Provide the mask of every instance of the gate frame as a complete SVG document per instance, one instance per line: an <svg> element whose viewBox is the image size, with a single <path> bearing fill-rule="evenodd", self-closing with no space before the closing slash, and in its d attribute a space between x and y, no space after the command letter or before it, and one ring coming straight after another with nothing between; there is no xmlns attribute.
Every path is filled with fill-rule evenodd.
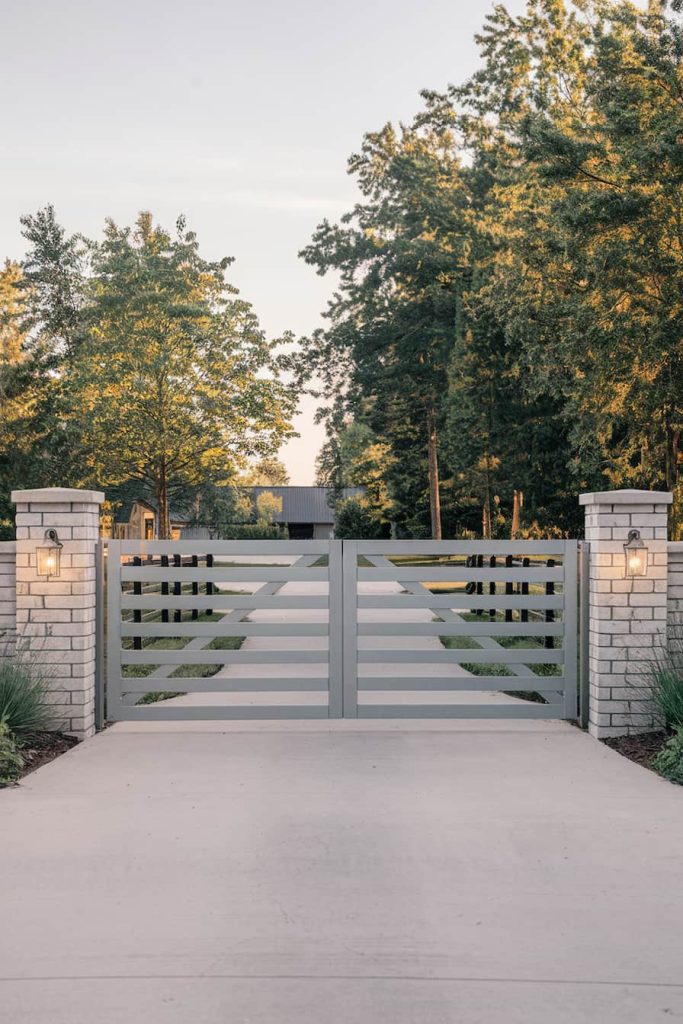
<svg viewBox="0 0 683 1024"><path fill-rule="evenodd" d="M369 705L358 705L358 555L366 554L374 546L405 554L418 547L425 553L436 554L441 546L447 546L450 553L469 554L468 548L496 550L499 555L511 551L518 553L526 546L536 555L544 553L541 546L549 542L515 541L367 541L342 540L286 542L250 541L189 541L148 542L100 540L97 546L97 639L96 712L98 729L104 727L106 711L110 721L133 720L224 719L347 718L374 717ZM181 551L189 543L193 548L228 546L233 549L221 553L245 556L282 553L307 558L302 546L315 543L317 556L328 554L329 608L328 702L325 715L320 714L325 705L307 706L289 705L247 708L207 706L203 708L165 708L155 705L139 706L136 713L111 716L111 707L105 707L111 697L112 660L105 661L105 631L112 641L120 643L120 599L114 586L107 587L107 581L120 579L108 555L116 553L119 567L122 546L135 546L143 555L148 545L162 543ZM564 719L584 724L588 714L587 627L589 546L584 542L564 540L551 542L555 548L562 544L563 574L563 633ZM429 717L532 718L544 717L541 710L503 705L473 715L467 713L466 705L452 706L435 704ZM388 717L419 717L407 703ZM284 545L297 549L288 552Z"/></svg>

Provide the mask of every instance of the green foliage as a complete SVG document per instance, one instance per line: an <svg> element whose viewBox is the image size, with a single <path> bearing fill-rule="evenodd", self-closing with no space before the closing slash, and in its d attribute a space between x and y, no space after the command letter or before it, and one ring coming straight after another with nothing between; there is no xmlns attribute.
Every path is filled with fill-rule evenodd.
<svg viewBox="0 0 683 1024"><path fill-rule="evenodd" d="M30 732L49 729L52 717L48 697L48 680L43 670L27 655L21 652L10 657L0 657L0 721L4 722L13 735L19 738Z"/></svg>
<svg viewBox="0 0 683 1024"><path fill-rule="evenodd" d="M102 242L66 236L50 206L21 220L29 249L21 268L9 264L0 278L0 518L11 487L59 484L123 487L135 480L139 493L152 495L158 505L161 536L170 536L169 504L185 507L194 503L203 487L234 481L240 468L253 458L269 459L292 430L289 422L297 399L279 378L281 358L261 330L252 309L224 278L230 259L210 263L201 257L196 237L179 218L174 234L154 225L150 213L141 214L133 230L107 222Z"/></svg>
<svg viewBox="0 0 683 1024"><path fill-rule="evenodd" d="M374 539L385 538L388 534L387 526L361 498L350 497L338 503L335 516L335 536L339 539Z"/></svg>
<svg viewBox="0 0 683 1024"><path fill-rule="evenodd" d="M303 255L321 274L336 270L341 284L327 311L328 327L308 341L306 368L322 379L331 433L319 465L329 476L343 472L343 436L349 421L367 428L392 456L381 469L398 531L420 536L434 526L434 484L437 477L447 533L475 530L487 536L576 533L581 527L576 492L617 486L674 490L673 536L683 531L683 493L680 480L683 395L683 199L680 142L683 131L683 34L680 3L652 2L645 11L627 0L531 0L516 18L497 4L478 38L483 62L471 80L442 94L424 92L425 107L411 126L369 133L348 167L357 178L363 200L336 225L323 222Z"/></svg>
<svg viewBox="0 0 683 1024"><path fill-rule="evenodd" d="M683 648L680 641L674 640L672 646L662 652L654 663L648 681L651 691L651 698L657 713L663 720L668 728L683 727Z"/></svg>
<svg viewBox="0 0 683 1024"><path fill-rule="evenodd" d="M17 742L6 721L0 719L0 786L8 785L16 780L22 770L24 762L18 748Z"/></svg>
<svg viewBox="0 0 683 1024"><path fill-rule="evenodd" d="M233 524L229 523L222 525L219 529L219 539L224 540L288 540L288 534L286 528L273 524L258 522L254 523Z"/></svg>
<svg viewBox="0 0 683 1024"><path fill-rule="evenodd" d="M269 491L263 491L257 495L255 502L257 524L264 526L275 525L276 517L282 513L283 502L281 497L278 497Z"/></svg>
<svg viewBox="0 0 683 1024"><path fill-rule="evenodd" d="M667 742L661 752L653 759L652 766L658 773L671 782L683 786L683 726L678 726L673 735Z"/></svg>

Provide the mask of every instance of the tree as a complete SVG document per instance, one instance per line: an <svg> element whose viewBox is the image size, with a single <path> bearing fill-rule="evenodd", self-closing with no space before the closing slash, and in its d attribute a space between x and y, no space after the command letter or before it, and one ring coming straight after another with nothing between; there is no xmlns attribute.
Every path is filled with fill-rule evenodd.
<svg viewBox="0 0 683 1024"><path fill-rule="evenodd" d="M435 539L441 536L439 460L440 399L446 387L457 295L461 284L466 236L464 227L468 198L450 131L387 126L379 132L366 135L360 153L350 158L349 171L356 176L364 200L336 226L324 221L301 256L323 275L333 269L340 273L340 286L327 311L330 328L313 336L306 349L306 371L322 377L325 396L336 401L336 417L345 409L360 418L395 454L405 421L411 425L415 459L423 462L428 491L430 531Z"/></svg>
<svg viewBox="0 0 683 1024"><path fill-rule="evenodd" d="M256 519L258 523L266 525L271 525L275 523L278 515L282 514L283 502L282 497L278 497L269 491L264 491L257 495L255 502L256 514Z"/></svg>
<svg viewBox="0 0 683 1024"><path fill-rule="evenodd" d="M291 480L284 464L277 457L265 457L241 474L240 481L241 486L287 486Z"/></svg>
<svg viewBox="0 0 683 1024"><path fill-rule="evenodd" d="M350 497L343 500L338 504L335 516L335 536L340 539L379 539L388 536L388 529L361 498Z"/></svg>
<svg viewBox="0 0 683 1024"><path fill-rule="evenodd" d="M269 456L292 431L288 420L295 402L277 378L277 359L273 344L266 341L251 309L223 279L228 260L213 264L200 257L196 238L180 218L175 236L154 225L150 213L139 216L134 232L108 221L103 242L92 247L91 276L88 280L86 330L63 381L70 424L78 440L84 479L112 485L133 478L151 490L158 504L161 538L170 538L169 500L211 482L229 481L248 456Z"/></svg>

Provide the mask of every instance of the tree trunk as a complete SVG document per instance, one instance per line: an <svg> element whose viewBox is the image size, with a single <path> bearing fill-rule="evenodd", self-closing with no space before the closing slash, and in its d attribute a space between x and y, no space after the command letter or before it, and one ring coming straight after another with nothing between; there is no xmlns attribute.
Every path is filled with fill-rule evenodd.
<svg viewBox="0 0 683 1024"><path fill-rule="evenodd" d="M430 511L432 539L442 540L441 514L439 486L439 476L437 444L438 440L433 411L430 407L428 414L428 446L429 468Z"/></svg>
<svg viewBox="0 0 683 1024"><path fill-rule="evenodd" d="M171 540L170 518L168 502L168 485L165 461L162 464L157 484L158 524L159 540Z"/></svg>
<svg viewBox="0 0 683 1024"><path fill-rule="evenodd" d="M523 505L523 491L514 490L513 495L513 507L511 529L511 539L517 539L521 523L521 509Z"/></svg>

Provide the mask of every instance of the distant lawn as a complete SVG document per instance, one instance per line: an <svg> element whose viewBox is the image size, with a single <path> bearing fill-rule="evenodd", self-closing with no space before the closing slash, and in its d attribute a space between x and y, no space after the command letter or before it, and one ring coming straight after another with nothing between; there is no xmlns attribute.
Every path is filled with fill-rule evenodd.
<svg viewBox="0 0 683 1024"><path fill-rule="evenodd" d="M476 676L515 677L516 673L502 663L461 663L463 669ZM544 646L544 637L505 636L491 638L503 648L510 650L533 650ZM441 636L441 642L446 649L483 649L483 645L473 636ZM528 667L534 675L541 677L561 677L562 666L554 664L535 664ZM503 691L509 696L541 703L547 703L546 699L535 691ZM469 612L461 612L460 619L472 622L504 622L504 616L499 613L492 619Z"/></svg>

